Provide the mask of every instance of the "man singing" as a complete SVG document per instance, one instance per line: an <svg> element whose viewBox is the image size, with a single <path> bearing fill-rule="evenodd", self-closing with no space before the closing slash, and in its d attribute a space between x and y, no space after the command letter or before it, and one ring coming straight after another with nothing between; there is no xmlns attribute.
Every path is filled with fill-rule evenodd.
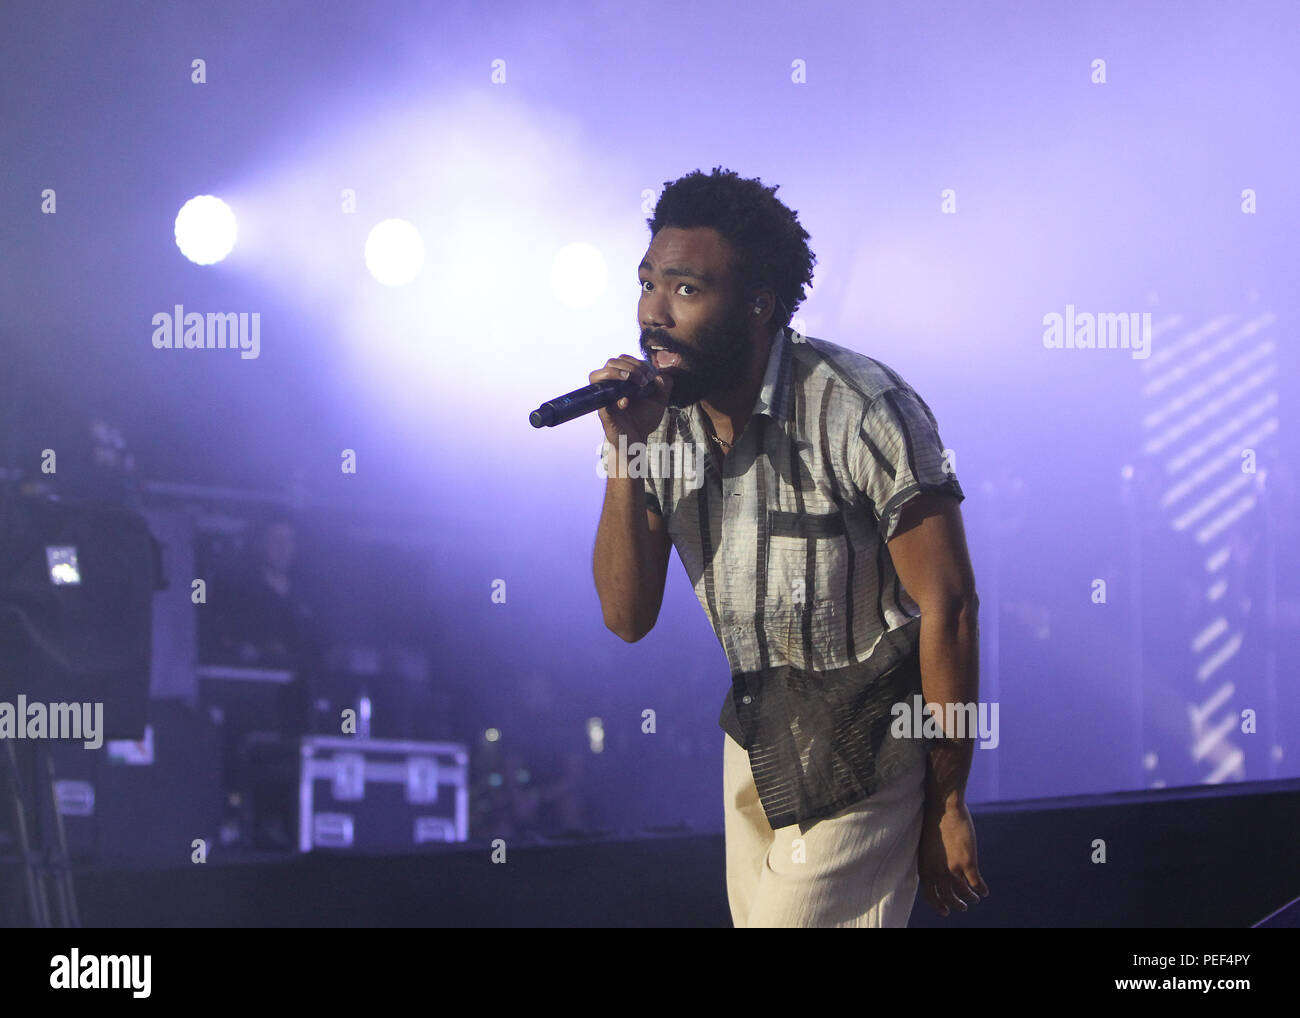
<svg viewBox="0 0 1300 1018"><path fill-rule="evenodd" d="M652 238L641 265L638 317L644 361L624 353L590 374L590 381L630 377L643 392L601 411L609 478L594 549L594 577L607 628L630 643L652 630L661 605L670 548L675 547L728 659L733 682L722 710L727 891L735 927L907 926L917 887L940 915L967 908L989 892L978 870L975 834L964 796L974 742L968 737L915 738L913 725L895 725L895 708L921 693L928 704L965 704L977 701L977 598L958 504L963 498L929 408L896 372L872 358L788 330L816 262L798 218L761 183L717 168L668 183L648 224ZM646 475L628 464L639 442L653 450L685 445L707 447L703 477Z"/></svg>

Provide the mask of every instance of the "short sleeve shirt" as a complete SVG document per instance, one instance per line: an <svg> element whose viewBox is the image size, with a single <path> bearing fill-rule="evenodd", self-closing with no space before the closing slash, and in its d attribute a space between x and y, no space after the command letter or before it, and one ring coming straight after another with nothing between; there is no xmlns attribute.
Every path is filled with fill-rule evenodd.
<svg viewBox="0 0 1300 1018"><path fill-rule="evenodd" d="M719 720L724 730L747 750L762 806L773 829L798 822L802 829L872 795L915 761L920 746L898 747L888 735L892 707L920 692L917 656L920 611L897 577L886 543L895 533L903 507L925 491L965 498L929 407L893 369L870 357L783 329L775 335L755 409L727 457L709 443L700 405L668 410L646 445L659 451L645 480L646 507L660 516L726 655L733 680Z"/></svg>

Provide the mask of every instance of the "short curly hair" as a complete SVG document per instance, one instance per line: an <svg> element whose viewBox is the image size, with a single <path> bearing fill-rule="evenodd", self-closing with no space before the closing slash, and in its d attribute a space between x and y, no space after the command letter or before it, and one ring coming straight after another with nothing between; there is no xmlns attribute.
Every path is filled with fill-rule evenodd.
<svg viewBox="0 0 1300 1018"><path fill-rule="evenodd" d="M663 227L687 228L712 227L727 241L735 253L732 274L742 292L756 288L772 289L785 312L777 311L772 320L785 328L806 296L803 285L811 283L815 256L807 244L810 234L798 223L798 215L774 196L780 185L766 187L759 178L745 179L730 170L715 167L709 176L697 169L675 181L666 181L652 217L646 220L653 239Z"/></svg>

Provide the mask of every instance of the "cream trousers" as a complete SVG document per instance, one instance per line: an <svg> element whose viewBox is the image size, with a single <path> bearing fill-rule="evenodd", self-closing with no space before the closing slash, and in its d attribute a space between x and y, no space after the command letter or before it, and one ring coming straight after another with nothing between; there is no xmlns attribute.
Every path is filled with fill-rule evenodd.
<svg viewBox="0 0 1300 1018"><path fill-rule="evenodd" d="M762 809L746 751L727 734L724 752L725 839L727 891L734 927L907 927L918 885L917 860L922 823L926 756L922 740L887 740L881 755L892 754L887 766L898 775L874 795L814 825L802 836L797 823L773 831Z"/></svg>

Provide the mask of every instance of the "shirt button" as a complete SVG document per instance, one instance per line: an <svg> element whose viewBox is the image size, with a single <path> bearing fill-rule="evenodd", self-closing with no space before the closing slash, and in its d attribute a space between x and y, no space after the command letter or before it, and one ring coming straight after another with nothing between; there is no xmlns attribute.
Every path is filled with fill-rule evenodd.
<svg viewBox="0 0 1300 1018"><path fill-rule="evenodd" d="M746 695L742 698L742 702L747 705L752 702L752 698L750 695Z"/></svg>

